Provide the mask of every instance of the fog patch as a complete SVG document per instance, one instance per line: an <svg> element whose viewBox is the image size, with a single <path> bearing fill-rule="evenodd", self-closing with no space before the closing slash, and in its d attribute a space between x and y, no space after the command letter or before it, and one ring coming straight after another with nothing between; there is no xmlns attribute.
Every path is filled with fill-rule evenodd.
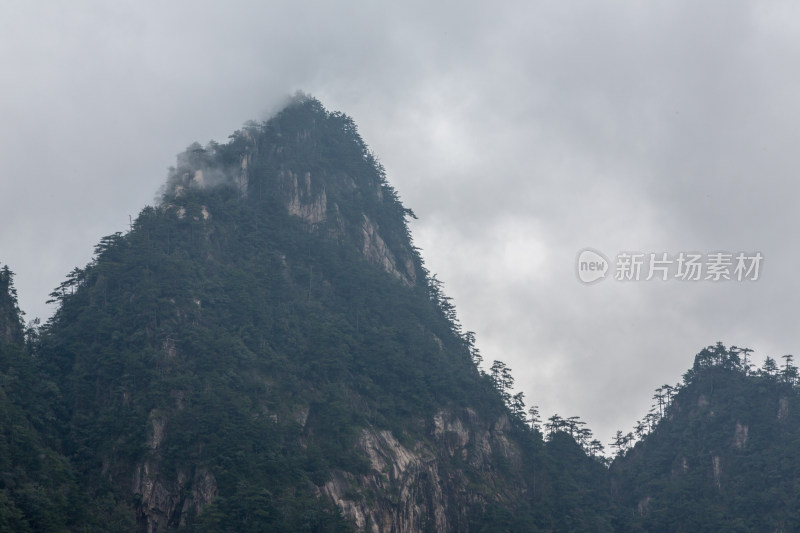
<svg viewBox="0 0 800 533"><path fill-rule="evenodd" d="M195 141L185 151L177 156L176 166L169 168L167 179L162 187L156 200L158 202L164 202L182 195L187 189L207 189L222 186L235 186L234 169L227 169L220 166L216 151L217 144L211 141L205 148Z"/></svg>

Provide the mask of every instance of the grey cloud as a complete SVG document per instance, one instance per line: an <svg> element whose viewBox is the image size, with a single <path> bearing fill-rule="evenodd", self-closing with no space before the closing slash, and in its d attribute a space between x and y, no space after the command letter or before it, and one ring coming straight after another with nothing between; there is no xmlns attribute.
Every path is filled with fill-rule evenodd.
<svg viewBox="0 0 800 533"><path fill-rule="evenodd" d="M45 297L74 266L85 264L100 236L127 229L128 216L152 201L177 155L193 142L221 141L249 119L263 119L297 88L315 95L328 107L350 113L408 207L419 216L412 229L430 268L443 279L466 328L476 331L484 358L506 360L530 403L539 404L545 414L581 415L604 441L646 412L654 387L677 381L701 346L721 339L775 356L796 350L796 252L791 233L800 221L796 212L797 74L798 39L789 22L798 15L793 3L670 2L661 4L608 2L409 3L381 5L371 2L82 2L42 7L11 1L0 20L0 60L13 81L0 88L0 159L4 172L0 202L0 260L16 271L22 306L32 316L49 314ZM765 257L764 278L754 284L602 283L588 288L577 282L573 271L575 254L586 245L605 251L761 250Z"/></svg>

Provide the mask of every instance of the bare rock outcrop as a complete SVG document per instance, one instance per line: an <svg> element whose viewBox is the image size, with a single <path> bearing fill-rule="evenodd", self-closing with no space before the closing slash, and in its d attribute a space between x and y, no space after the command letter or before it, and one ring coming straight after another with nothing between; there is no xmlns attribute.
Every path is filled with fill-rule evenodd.
<svg viewBox="0 0 800 533"><path fill-rule="evenodd" d="M429 422L429 439L402 444L387 430L364 429L358 443L359 448L369 460L370 468L368 474L355 474L336 470L320 491L335 503L346 517L354 523L358 531L373 532L397 532L448 531L463 530L467 522L467 514L472 506L486 503L484 496L469 489L466 474L459 468L453 468L452 458L456 457L462 465L477 469L487 487L494 487L498 476L492 457L500 457L512 464L518 464L521 459L520 451L509 441L504 432L509 422L504 415L491 422L481 420L475 412L466 408L459 413L441 409ZM496 497L503 497L500 490Z"/></svg>

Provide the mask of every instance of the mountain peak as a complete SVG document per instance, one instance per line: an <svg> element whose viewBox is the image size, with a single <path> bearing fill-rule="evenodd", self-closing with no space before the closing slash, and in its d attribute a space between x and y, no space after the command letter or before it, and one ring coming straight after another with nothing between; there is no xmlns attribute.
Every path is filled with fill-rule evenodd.
<svg viewBox="0 0 800 533"><path fill-rule="evenodd" d="M421 261L412 244L406 218L414 214L402 205L396 192L386 181L385 171L362 139L353 120L342 112L328 112L316 98L301 94L294 97L286 107L265 122L250 122L230 136L227 143L210 142L205 147L195 142L178 156L176 166L171 168L162 194L162 205L183 214L186 193L221 188L234 189L245 205L268 210L280 206L289 214L302 220L311 230L358 247L363 256L409 286L415 285L422 272Z"/></svg>

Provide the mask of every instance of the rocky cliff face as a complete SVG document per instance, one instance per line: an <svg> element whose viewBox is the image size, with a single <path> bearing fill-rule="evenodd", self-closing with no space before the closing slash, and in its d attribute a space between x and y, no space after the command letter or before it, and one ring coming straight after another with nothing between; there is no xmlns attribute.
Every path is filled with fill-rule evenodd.
<svg viewBox="0 0 800 533"><path fill-rule="evenodd" d="M363 241L362 252L365 258L374 264L378 265L390 274L410 286L416 282L416 273L412 254L406 249L401 252L404 257L400 260L381 237L379 228L367 215L363 215L362 234Z"/></svg>
<svg viewBox="0 0 800 533"><path fill-rule="evenodd" d="M186 526L186 517L199 515L204 507L218 494L216 479L208 469L200 466L194 466L188 469L179 469L173 478L164 474L160 465L161 459L161 451L167 419L165 415L152 412L150 418L150 431L148 437L149 452L147 457L136 465L133 473L131 490L136 499L136 518L139 530L144 533L156 533Z"/></svg>
<svg viewBox="0 0 800 533"><path fill-rule="evenodd" d="M469 511L473 506L487 504L486 496L474 492L469 485L477 473L496 498L504 498L508 485L494 463L499 459L518 467L523 460L520 450L505 434L509 420L503 415L490 422L482 420L476 412L467 408L456 415L449 410L441 410L429 421L427 438L402 445L389 431L370 428L362 430L357 447L369 459L370 469L367 474L356 475L336 470L322 490L356 526L359 531L388 532L456 531L468 529ZM453 462L462 466L453 468Z"/></svg>

